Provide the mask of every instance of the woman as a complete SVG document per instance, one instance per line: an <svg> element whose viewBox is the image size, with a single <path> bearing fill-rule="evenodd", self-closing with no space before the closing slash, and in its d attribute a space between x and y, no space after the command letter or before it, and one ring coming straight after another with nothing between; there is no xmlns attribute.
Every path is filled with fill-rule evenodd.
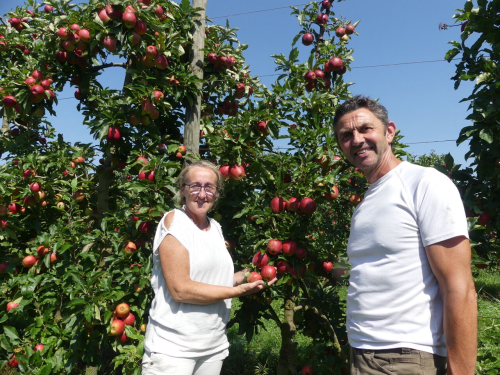
<svg viewBox="0 0 500 375"><path fill-rule="evenodd" d="M225 357L227 357L229 344L226 336L225 327L229 317L231 306L231 298L259 292L265 287L262 280L251 283L244 283L246 270L235 273L232 260L227 251L220 226L215 220L208 218L207 214L217 201L223 182L221 174L213 164L205 161L198 161L181 170L178 180L180 190L173 200L184 207L169 212L163 217L157 228L153 249L153 259L154 263L151 282L155 295L151 308L145 339L145 352L142 365L142 374L214 375L219 374Z"/></svg>

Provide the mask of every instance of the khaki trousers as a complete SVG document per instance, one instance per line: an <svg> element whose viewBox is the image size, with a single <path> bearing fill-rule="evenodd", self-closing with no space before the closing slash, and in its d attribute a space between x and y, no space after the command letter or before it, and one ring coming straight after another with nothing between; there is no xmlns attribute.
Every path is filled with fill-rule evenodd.
<svg viewBox="0 0 500 375"><path fill-rule="evenodd" d="M389 375L446 375L446 367L447 359L437 355L409 348L399 348L383 350L368 350L351 348L351 361L350 371L351 375L378 375L382 374Z"/></svg>

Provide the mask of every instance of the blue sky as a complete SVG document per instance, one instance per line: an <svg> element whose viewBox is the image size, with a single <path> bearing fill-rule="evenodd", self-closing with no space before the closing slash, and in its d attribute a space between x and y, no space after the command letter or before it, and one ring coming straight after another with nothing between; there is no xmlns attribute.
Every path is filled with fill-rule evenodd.
<svg viewBox="0 0 500 375"><path fill-rule="evenodd" d="M440 23L454 24L452 17L464 4L465 0L422 0L415 2L396 0L348 0L333 3L332 8L336 15L355 21L361 21L356 30L360 36L353 36L350 45L354 50L354 61L351 65L352 71L345 74L345 80L356 83L351 88L352 94L362 94L377 98L387 107L391 118L404 136L403 142L410 144L406 151L420 155L434 150L439 153L451 153L459 164L465 164L464 156L468 149L466 142L459 147L453 142L419 143L456 139L461 128L470 124L466 120L468 104L459 101L471 94L473 83L462 84L459 90L454 90L454 81L449 79L454 75L455 64L443 61L450 40L460 40L460 27L454 27L442 32L438 27ZM284 53L288 55L293 37L300 29L296 18L290 15L289 6L294 5L300 8L307 2L292 2L283 0L221 1L208 0L207 15L214 23L223 24L228 20L231 26L239 28L238 39L250 47L244 53L253 75L261 78L262 83L270 86L276 79L272 54ZM58 131L64 134L67 141L93 142L76 109L76 99L61 100L56 109L58 117L51 120ZM123 80L124 72L117 68L111 68L103 77L103 85L118 89ZM0 14L4 15L12 8L25 2L20 0L0 1ZM70 88L59 94L59 98L73 98L74 89ZM301 47L301 62L308 58L308 47ZM420 63L435 60L443 60L442 62ZM410 62L415 64L390 65Z"/></svg>

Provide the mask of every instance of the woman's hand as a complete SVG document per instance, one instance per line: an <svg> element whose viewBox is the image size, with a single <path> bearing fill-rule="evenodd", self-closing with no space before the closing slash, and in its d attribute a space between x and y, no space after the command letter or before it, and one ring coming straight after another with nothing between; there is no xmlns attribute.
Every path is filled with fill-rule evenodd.
<svg viewBox="0 0 500 375"><path fill-rule="evenodd" d="M266 286L265 281L261 280L258 280L254 282L248 283L242 283L237 286L241 292L240 296L244 296L254 294L259 292L263 290L267 287L273 285L277 280L276 276L275 278L269 281Z"/></svg>

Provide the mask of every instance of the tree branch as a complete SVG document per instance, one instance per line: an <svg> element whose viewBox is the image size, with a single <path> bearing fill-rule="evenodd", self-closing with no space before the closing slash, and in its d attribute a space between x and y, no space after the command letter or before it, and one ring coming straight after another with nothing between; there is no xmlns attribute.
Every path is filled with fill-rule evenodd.
<svg viewBox="0 0 500 375"><path fill-rule="evenodd" d="M281 324L282 323L279 318L275 311L270 304L269 306L268 304L268 308L270 311L272 316L277 324L279 328Z"/></svg>
<svg viewBox="0 0 500 375"><path fill-rule="evenodd" d="M328 318L315 307L314 306L306 305L305 308L306 309L310 310L316 314L327 326L329 331L333 338L334 343L334 347L335 353L344 363L348 363L348 359L344 353L342 351L336 334L335 331Z"/></svg>
<svg viewBox="0 0 500 375"><path fill-rule="evenodd" d="M91 71L95 71L111 67L119 67L126 68L127 64L125 63L109 63L98 66L95 66L89 69Z"/></svg>

